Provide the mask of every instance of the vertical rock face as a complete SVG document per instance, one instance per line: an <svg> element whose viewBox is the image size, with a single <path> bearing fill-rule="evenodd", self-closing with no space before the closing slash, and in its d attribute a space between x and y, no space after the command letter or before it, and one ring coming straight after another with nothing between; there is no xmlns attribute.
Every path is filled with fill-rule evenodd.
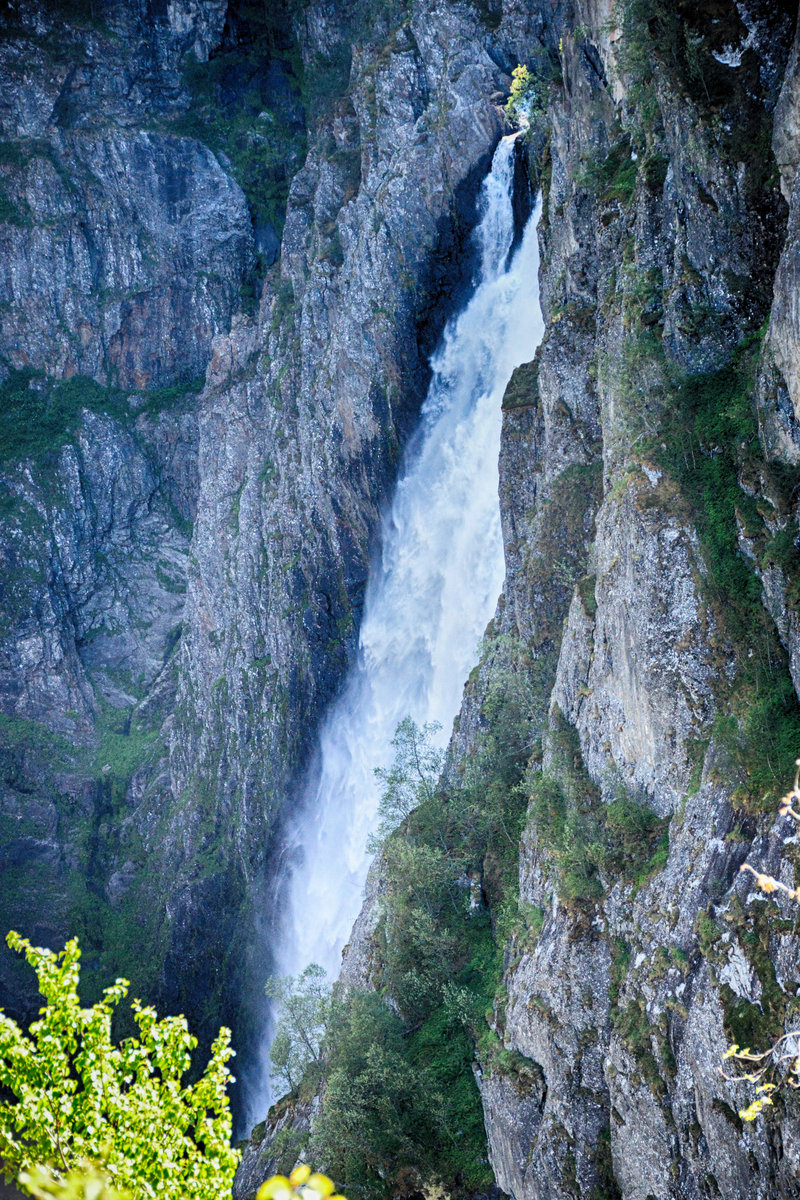
<svg viewBox="0 0 800 1200"><path fill-rule="evenodd" d="M170 134L168 122L188 104L180 70L186 52L205 53L220 40L226 5L170 5L159 19L134 4L103 5L103 17L93 18L91 5L77 6L85 21L70 23L70 5L17 6L9 12L0 58L4 80L0 127L2 139L3 259L8 264L1 291L0 343L8 368L35 367L61 377L85 375L126 388L159 387L204 375L213 336L228 324L253 249L250 222L241 191L204 145Z"/></svg>
<svg viewBox="0 0 800 1200"><path fill-rule="evenodd" d="M798 1179L794 1101L765 1126L745 1126L736 1114L753 1093L719 1075L721 1056L732 1041L763 1046L794 1025L798 943L791 932L792 908L754 896L738 868L745 859L795 885L793 860L781 841L791 831L768 810L789 783L796 749L797 622L792 591L797 513L782 487L797 466L793 238L797 157L793 20L764 7L680 11L704 57L695 66L675 39L675 16L660 5L581 5L552 35L559 49L564 87L550 92L541 283L548 329L537 362L517 373L506 395L501 490L508 575L499 628L515 633L542 664L542 755L529 774L532 796L520 862L520 900L541 913L541 933L508 945L504 1000L494 1015L507 1046L539 1066L517 1078L494 1065L480 1077L491 1159L500 1188L518 1198L607 1195L629 1198L792 1195ZM592 843L630 802L647 807L661 823L661 848L625 865L601 859L580 879L566 864L575 844L584 867L592 862ZM740 425L702 423L742 395ZM568 835L547 819L546 796L566 813ZM772 139L781 172L773 172L755 149ZM776 778L781 729L794 747ZM772 665L760 677L751 664L761 644ZM718 461L725 437L738 439L725 471ZM769 702L773 716L759 731L753 708Z"/></svg>
<svg viewBox="0 0 800 1200"><path fill-rule="evenodd" d="M228 324L253 256L253 232L243 192L206 146L172 131L191 101L181 74L187 54L206 58L223 34L226 4L172 4L157 16L139 4L32 4L8 5L2 16L0 122L0 238L4 266L0 304L2 647L0 651L3 921L53 945L76 931L101 977L147 963L139 899L125 900L146 859L148 814L139 769L155 761L175 695L175 649L181 634L191 530L198 497L196 399L215 334ZM28 980L4 954L0 971L3 1001L19 1012L36 1003Z"/></svg>

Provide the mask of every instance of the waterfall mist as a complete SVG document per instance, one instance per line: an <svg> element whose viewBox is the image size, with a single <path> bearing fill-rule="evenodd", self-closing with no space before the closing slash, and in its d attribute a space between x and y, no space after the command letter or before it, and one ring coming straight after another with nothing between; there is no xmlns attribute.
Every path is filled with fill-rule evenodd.
<svg viewBox="0 0 800 1200"><path fill-rule="evenodd" d="M516 135L501 140L481 193L481 219L475 232L481 263L479 281L466 308L448 323L432 362L432 377L418 430L408 450L393 501L383 521L381 555L370 571L357 659L339 699L332 706L321 729L317 766L289 835L291 867L285 890L286 908L276 959L280 974L295 975L311 962L320 963L333 978L359 908L370 859L365 846L376 824L379 790L374 768L390 765L394 730L404 717L441 724L440 743L446 745L468 675L478 659L480 641L503 586L504 566L498 496L498 472L502 395L514 367L532 358L543 332L538 295L538 204L513 255L514 225L512 200Z"/></svg>

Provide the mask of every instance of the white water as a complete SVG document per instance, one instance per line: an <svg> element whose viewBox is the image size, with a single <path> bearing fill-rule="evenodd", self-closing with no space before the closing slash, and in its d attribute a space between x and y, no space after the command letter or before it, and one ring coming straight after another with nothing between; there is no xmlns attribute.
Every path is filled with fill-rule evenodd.
<svg viewBox="0 0 800 1200"><path fill-rule="evenodd" d="M480 639L495 608L504 575L498 496L498 465L503 391L514 367L532 358L543 331L538 299L537 207L510 265L514 135L501 140L482 191L483 214L476 232L481 253L481 279L465 311L449 322L432 363L433 374L420 425L382 530L383 558L373 566L368 585L357 661L340 699L332 707L321 731L318 768L290 836L295 864L289 885L282 943L277 949L279 973L294 976L313 960L336 976L342 951L360 907L369 861L365 845L376 824L379 793L374 768L391 765L394 730L404 717L441 724L441 744L446 744L469 671L477 663Z"/></svg>

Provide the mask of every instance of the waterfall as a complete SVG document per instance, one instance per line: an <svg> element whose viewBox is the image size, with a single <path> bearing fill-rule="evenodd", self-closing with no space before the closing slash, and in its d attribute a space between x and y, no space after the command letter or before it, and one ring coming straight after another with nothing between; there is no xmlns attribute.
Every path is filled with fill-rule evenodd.
<svg viewBox="0 0 800 1200"><path fill-rule="evenodd" d="M481 636L495 608L505 574L497 490L502 396L514 366L531 359L543 332L538 296L537 207L512 258L513 233L514 134L500 141L481 195L481 220L476 230L481 266L479 282L466 308L448 323L432 362L432 378L419 429L409 449L392 504L383 521L381 559L373 565L368 584L357 659L340 698L333 704L321 729L317 770L290 834L296 864L287 889L287 912L277 957L280 973L295 975L313 960L335 977L344 946L361 903L369 861L365 845L376 823L379 792L374 769L391 764L391 739L400 720L409 715L418 723L439 722L441 744L447 741L468 674L477 661Z"/></svg>

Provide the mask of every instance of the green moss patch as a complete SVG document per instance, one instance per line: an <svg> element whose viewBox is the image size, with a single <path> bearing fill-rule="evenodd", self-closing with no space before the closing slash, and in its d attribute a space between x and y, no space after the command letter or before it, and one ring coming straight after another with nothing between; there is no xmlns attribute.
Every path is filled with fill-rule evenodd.
<svg viewBox="0 0 800 1200"><path fill-rule="evenodd" d="M538 359L515 368L507 386L503 397L502 406L504 411L538 407L539 403L538 378Z"/></svg>
<svg viewBox="0 0 800 1200"><path fill-rule="evenodd" d="M588 912L603 898L609 885L618 878L632 880L637 886L666 865L668 850L668 821L660 819L645 805L632 798L620 786L618 798L608 804L604 803L583 762L577 732L556 708L548 737L551 751L551 765L546 773L536 772L532 778L528 822L553 865L559 898L576 912Z"/></svg>
<svg viewBox="0 0 800 1200"><path fill-rule="evenodd" d="M593 193L601 203L617 202L628 204L634 195L638 171L638 160L632 156L632 147L629 138L623 137L609 149L607 153L585 162L582 170L575 180L578 185Z"/></svg>
<svg viewBox="0 0 800 1200"><path fill-rule="evenodd" d="M737 677L731 686L724 685L724 671L717 673L721 714L714 725L717 742L729 753L741 782L736 796L749 807L762 812L773 808L792 777L800 743L800 710L788 670L787 659L761 597L761 583L739 549L738 529L764 534L757 502L739 485L743 474L757 474L762 460L752 396L758 341L740 349L729 364L720 370L683 379L674 388L662 422L662 436L653 453L679 483L682 492L692 504L706 568L702 586L723 636L730 639L737 651ZM793 568L794 554L781 538L778 547L788 568ZM723 643L720 654L729 652Z"/></svg>
<svg viewBox="0 0 800 1200"><path fill-rule="evenodd" d="M176 401L200 390L204 380L195 378L147 392L130 392L104 386L84 375L66 379L55 379L31 368L11 371L4 383L0 384L0 466L29 458L40 460L50 459L74 437L79 428L83 411L101 413L132 425L136 412L144 412L152 416L174 405Z"/></svg>

